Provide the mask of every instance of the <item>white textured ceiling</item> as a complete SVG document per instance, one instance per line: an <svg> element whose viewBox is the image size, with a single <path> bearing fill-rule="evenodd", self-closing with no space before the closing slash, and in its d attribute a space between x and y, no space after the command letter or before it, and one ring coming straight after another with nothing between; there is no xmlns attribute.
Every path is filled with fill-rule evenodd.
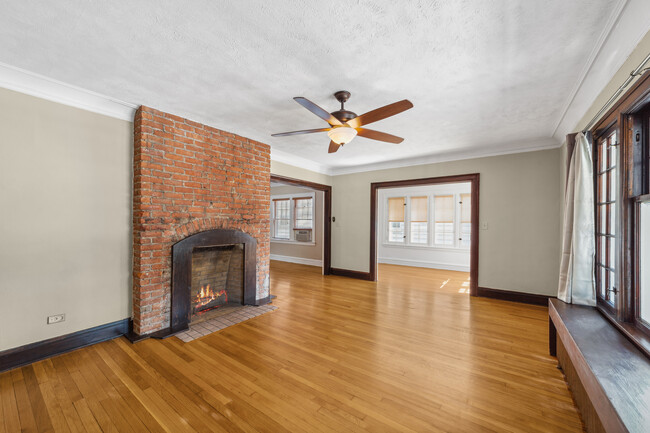
<svg viewBox="0 0 650 433"><path fill-rule="evenodd" d="M47 2L30 0L5 0L0 3L0 62L131 103L147 105L270 144L277 155L294 155L332 169L435 155L477 155L553 145L552 136L569 98L596 45L621 2L609 0L561 0L333 1L277 0L273 1L61 0ZM414 103L413 109L368 127L406 138L401 146L358 138L333 155L328 154L327 134L272 138L272 133L301 129L325 127L326 123L294 102L291 97L304 96L332 112L339 106L331 93L347 89L353 94L346 108L359 114L406 97Z"/></svg>

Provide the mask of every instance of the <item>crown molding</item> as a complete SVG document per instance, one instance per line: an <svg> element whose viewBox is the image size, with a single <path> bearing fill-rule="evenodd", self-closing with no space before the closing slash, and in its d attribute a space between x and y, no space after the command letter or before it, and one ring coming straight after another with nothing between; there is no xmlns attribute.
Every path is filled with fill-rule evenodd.
<svg viewBox="0 0 650 433"><path fill-rule="evenodd" d="M287 164L296 167L327 175L331 175L331 167L324 164L321 164L309 159L301 157L275 149L271 145L271 160Z"/></svg>
<svg viewBox="0 0 650 433"><path fill-rule="evenodd" d="M578 124L596 100L599 95L620 69L650 28L650 18L647 0L619 0L610 19L604 28L579 76L578 80L565 104L561 115L552 134L554 138L561 142L565 139L566 134L570 133L580 126Z"/></svg>
<svg viewBox="0 0 650 433"><path fill-rule="evenodd" d="M519 142L510 146L506 145L499 148L494 148L490 151L478 151L475 149L458 152L434 155L423 156L405 159L382 162L358 166L344 167L335 167L330 169L330 175L334 176L364 172L431 164L481 158L552 149L557 148L562 144L553 138L540 138L542 139L527 141L523 145Z"/></svg>
<svg viewBox="0 0 650 433"><path fill-rule="evenodd" d="M486 151L478 151L474 149L444 154L421 156L412 158L388 161L348 167L335 167L317 163L311 160L293 155L284 152L271 149L271 160L281 162L296 167L332 176L405 167L480 158L552 149L560 147L561 143L553 138L541 138L536 140L532 140L506 145Z"/></svg>
<svg viewBox="0 0 650 433"><path fill-rule="evenodd" d="M0 87L26 94L51 101L115 118L132 122L138 105L126 102L62 82L22 69L9 65L0 62Z"/></svg>
<svg viewBox="0 0 650 433"><path fill-rule="evenodd" d="M557 131L565 117L569 108L575 99L576 94L581 88L597 57L600 53L607 38L612 31L613 27L619 19L625 5L627 4L628 0L619 0L612 14L604 27L580 73L578 79L574 85L567 99L563 105L561 114L552 132L553 136Z"/></svg>

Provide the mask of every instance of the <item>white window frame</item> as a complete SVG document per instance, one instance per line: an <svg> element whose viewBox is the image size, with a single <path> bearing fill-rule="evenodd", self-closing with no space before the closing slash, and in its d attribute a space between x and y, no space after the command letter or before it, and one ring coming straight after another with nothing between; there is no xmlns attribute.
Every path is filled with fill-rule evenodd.
<svg viewBox="0 0 650 433"><path fill-rule="evenodd" d="M316 208L316 194L312 192L303 192L305 193L284 194L272 195L270 204L271 226L271 241L279 243L289 243L303 245L315 245L315 240ZM312 238L311 242L295 241L295 199L303 199L306 198L311 198L312 202ZM274 222L275 218L274 212L275 212L274 200L278 199L289 199L290 223L290 227L289 229L290 235L289 239L275 237L275 226Z"/></svg>
<svg viewBox="0 0 650 433"><path fill-rule="evenodd" d="M387 247L413 248L416 249L420 248L446 250L454 250L469 251L471 246L462 246L460 236L461 194L466 194L469 192L429 192L415 191L407 193L397 191L394 193L386 194L383 199L383 206L382 221L383 225L382 244ZM455 202L453 223L454 229L454 240L453 245L435 244L435 196L452 195ZM427 227L427 243L412 243L410 240L410 215L411 197L422 197L427 196L428 204ZM404 223L404 238L403 242L389 241L389 224L388 220L389 198L405 198Z"/></svg>

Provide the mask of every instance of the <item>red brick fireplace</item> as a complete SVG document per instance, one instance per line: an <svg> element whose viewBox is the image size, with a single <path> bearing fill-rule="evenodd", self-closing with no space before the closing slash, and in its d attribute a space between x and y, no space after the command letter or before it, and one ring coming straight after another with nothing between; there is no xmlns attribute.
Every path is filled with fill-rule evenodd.
<svg viewBox="0 0 650 433"><path fill-rule="evenodd" d="M267 145L182 118L146 107L139 107L134 122L133 279L133 334L139 336L169 329L172 304L172 245L198 233L219 229L235 230L253 238L256 242L254 282L256 305L269 301L269 255L270 149Z"/></svg>

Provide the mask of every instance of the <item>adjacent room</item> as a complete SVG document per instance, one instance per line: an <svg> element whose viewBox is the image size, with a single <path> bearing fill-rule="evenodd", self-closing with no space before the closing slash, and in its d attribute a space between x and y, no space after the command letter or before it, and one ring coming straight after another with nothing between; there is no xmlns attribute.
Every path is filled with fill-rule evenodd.
<svg viewBox="0 0 650 433"><path fill-rule="evenodd" d="M7 0L0 3L0 401L0 432L650 432L650 100L650 4L647 0L505 1L482 0L362 1L152 1Z"/></svg>

